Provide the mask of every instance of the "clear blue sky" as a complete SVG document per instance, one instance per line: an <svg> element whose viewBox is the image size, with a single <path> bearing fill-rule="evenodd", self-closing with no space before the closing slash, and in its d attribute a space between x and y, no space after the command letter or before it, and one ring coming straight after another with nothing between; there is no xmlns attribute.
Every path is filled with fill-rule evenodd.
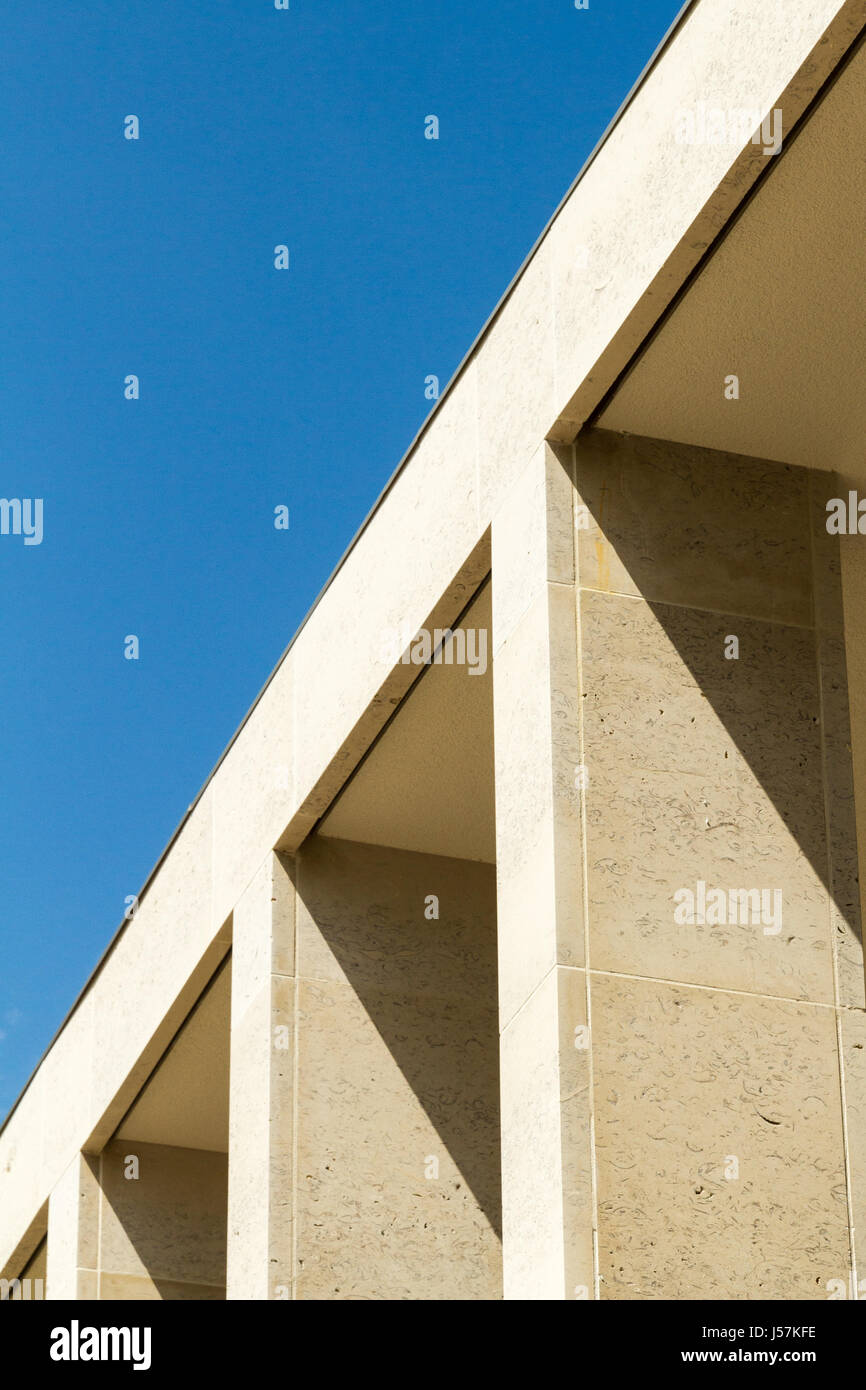
<svg viewBox="0 0 866 1390"><path fill-rule="evenodd" d="M10 1107L172 833L429 410L424 377L448 380L677 12L682 0L592 0L586 12L564 0L294 0L286 13L267 0L104 0L48 5L12 0L4 16L0 90L0 497L44 498L43 543L0 535L0 724L3 750L0 807L0 1115ZM290 246L290 271L274 270L273 247ZM140 636L140 660L123 659L124 636ZM140 140L122 138L126 115L140 117ZM123 399L128 373L141 378L140 400ZM276 505L290 507L290 530L273 529ZM440 117L439 142L424 140L426 115Z"/></svg>

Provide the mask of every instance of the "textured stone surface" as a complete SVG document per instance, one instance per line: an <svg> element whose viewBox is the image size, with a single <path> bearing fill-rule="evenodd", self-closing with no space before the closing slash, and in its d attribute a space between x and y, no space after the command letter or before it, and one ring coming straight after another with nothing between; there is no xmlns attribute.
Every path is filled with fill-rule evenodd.
<svg viewBox="0 0 866 1390"><path fill-rule="evenodd" d="M563 1295L565 1275L565 1245L563 1215L563 1161L561 1139L560 1069L556 970L551 970L514 1018L504 1026L501 1042L503 1226L504 1288L506 1299L560 1299Z"/></svg>
<svg viewBox="0 0 866 1390"><path fill-rule="evenodd" d="M848 698L850 713L851 752L854 783L860 805L857 820L857 840L859 860L866 863L866 816L862 809L862 788L866 787L866 536L844 536L844 544L840 544L844 597L845 637L845 652L848 682ZM860 875L860 923L866 918L866 887Z"/></svg>
<svg viewBox="0 0 866 1390"><path fill-rule="evenodd" d="M495 573L494 590L494 655L510 636L523 616L549 583L573 584L575 575L574 561L573 486L571 479L571 450L560 450L561 458L546 443L535 454L505 497L495 515L492 530L492 560Z"/></svg>
<svg viewBox="0 0 866 1390"><path fill-rule="evenodd" d="M29 1257L37 1240L44 1234L46 1227L44 1209L53 1187L63 1176L62 1154L57 1155L50 1171L52 1185L46 1197L43 1185L47 1180L42 1141L43 1114L45 1094L41 1078L38 1073L24 1092L15 1111L14 1124L9 1122L0 1135L0 1179L5 1196L0 1208L0 1277L13 1278L19 1276L22 1265Z"/></svg>
<svg viewBox="0 0 866 1390"><path fill-rule="evenodd" d="M847 1275L849 1256L840 1094L833 1011L815 1006L601 976L592 977L601 1296L608 1299L826 1299L828 1281ZM738 1178L725 1178L733 1158L738 1164Z"/></svg>
<svg viewBox="0 0 866 1390"><path fill-rule="evenodd" d="M154 1280L128 1275L104 1273L99 1280L100 1301L223 1301L226 1293L222 1286L168 1280L164 1279Z"/></svg>
<svg viewBox="0 0 866 1390"><path fill-rule="evenodd" d="M862 918L854 770L848 696L848 680L844 639L822 631L818 636L822 702L825 797L829 836L831 884L831 919L837 966L839 1001L843 1006L860 1009L866 1008L866 986L862 932Z"/></svg>
<svg viewBox="0 0 866 1390"><path fill-rule="evenodd" d="M503 1027L555 963L557 931L554 840L553 741L550 681L550 636L548 595L546 587L497 654L494 665L494 729L496 786L497 919L499 964L499 1006Z"/></svg>
<svg viewBox="0 0 866 1390"><path fill-rule="evenodd" d="M231 1053L227 1242L227 1298L235 1300L288 1298L293 1280L293 1155L295 1040L295 945L296 899L293 860L270 853L236 908L233 922Z"/></svg>
<svg viewBox="0 0 866 1390"><path fill-rule="evenodd" d="M214 850L213 917L215 926L221 926L250 881L263 857L272 850L295 809L294 750L293 660L290 654L277 669L227 754L214 781L213 832Z"/></svg>
<svg viewBox="0 0 866 1390"><path fill-rule="evenodd" d="M92 1274L99 1266L99 1212L101 1196L98 1179L98 1160L79 1153L52 1192L49 1202L48 1227L45 1256L45 1295L49 1300L70 1300L93 1297Z"/></svg>
<svg viewBox="0 0 866 1390"><path fill-rule="evenodd" d="M506 521L492 551L518 568L523 592L545 591L521 608L514 577L501 609L511 623L495 662L500 978L516 982L502 1037L504 1270L506 1297L594 1297L593 1212L598 1209L600 1298L826 1298L846 1280L850 1245L835 1011L834 940L842 916L849 934L836 945L843 1004L859 998L852 807L844 665L834 613L834 553L810 539L809 477L800 470L642 441L594 439L575 453L580 635L571 634L573 691L567 687L569 637L550 620L556 603L576 602L568 582L550 582L547 553L531 521L539 505L523 479L526 534ZM592 1031L585 1051L573 1047L588 1002L583 970L556 967L561 869L544 822L547 805L562 805L564 785L553 791L556 775L582 758L588 783L583 793ZM699 883L714 887L782 892L781 931L760 920L712 926L675 921L676 891ZM557 759L550 690L562 688L560 731L580 725L569 759ZM585 526L586 484L609 535ZM544 528L555 549L560 510L549 505ZM590 1139L594 1114L599 1191L593 1191ZM578 864L582 822L574 817L570 847ZM730 636L739 639L738 660L724 657ZM572 882L567 895L574 912L581 890ZM519 889L530 868L533 888Z"/></svg>
<svg viewBox="0 0 866 1390"><path fill-rule="evenodd" d="M588 883L593 967L833 1003L829 878L822 783L820 708L813 634L803 629L585 591L581 603L584 725L591 784L586 792ZM686 924L675 921L676 894L681 888L697 892L697 881L726 892L746 888L782 892L782 930L764 933L764 923ZM725 660L725 639L732 632L740 637L739 660Z"/></svg>
<svg viewBox="0 0 866 1390"><path fill-rule="evenodd" d="M789 0L784 6L756 7L751 0L697 5L555 221L545 245L423 438L412 460L295 646L302 674L294 693L296 805L290 830L293 846L311 828L388 714L395 693L371 647L371 630L394 616L423 619L480 540L500 491L551 426L568 440L603 396L765 164L753 147L682 149L670 137L676 108L691 101L757 102L764 110L783 100L789 121L804 110L864 20L863 0ZM208 792L161 866L136 922L120 939L93 985L94 1015L89 1044L70 1030L54 1045L71 1056L59 1058L48 1082L36 1079L0 1143L3 1199L0 1205L0 1263L15 1259L25 1233L81 1145L110 1136L176 1023L174 1010L214 943L214 924L232 907L236 871L238 896L260 860L231 862L232 820L222 801L212 824ZM234 785L262 793L260 750L250 750L250 769L222 769ZM253 840L267 832L272 808L243 806ZM482 352L486 440L479 479L478 410ZM215 825L219 844L228 846L223 879L211 863ZM56 1144L42 1151L42 1121L51 1111ZM70 1094L63 1079L76 1074L92 1078ZM588 277L574 254L589 245ZM358 622L359 596L364 598L365 621ZM205 980L216 964L206 961Z"/></svg>
<svg viewBox="0 0 866 1390"><path fill-rule="evenodd" d="M596 1221L593 1178L591 1071L591 1039L588 1026L586 971L560 968L557 972L557 1017L558 1021L563 1195L563 1226L565 1253L565 1297L569 1301L595 1298L593 1236Z"/></svg>
<svg viewBox="0 0 866 1390"><path fill-rule="evenodd" d="M858 1300L862 1300L866 1294L866 1013L859 1010L842 1010L840 1014L847 1120L847 1141L851 1182L851 1201L856 1259Z"/></svg>
<svg viewBox="0 0 866 1390"><path fill-rule="evenodd" d="M350 986L334 981L301 981L299 1009L298 1298L487 1299L500 1297L501 1282L498 1232L499 1176L497 1169L496 1013L463 999L369 989L359 998Z"/></svg>
<svg viewBox="0 0 866 1390"><path fill-rule="evenodd" d="M589 1039L587 1027L585 972L579 969L553 968L504 1030L501 1038L503 1223L505 1297L511 1299L583 1300L594 1297L589 1071Z"/></svg>
<svg viewBox="0 0 866 1390"><path fill-rule="evenodd" d="M477 356L478 384L479 463L481 515L489 516L497 500L521 473L536 451L556 413L553 312L550 271L550 244L540 247L511 292L508 307L491 326L485 347Z"/></svg>
<svg viewBox="0 0 866 1390"><path fill-rule="evenodd" d="M722 791L695 775L640 772L630 769L617 773L597 770L588 794L587 827L589 917L592 965L599 969L832 1003L834 998L828 897L823 885L764 799L737 785ZM765 901L772 915L775 891L781 892L781 930L775 931L775 919L755 921L751 910L717 925L677 920L678 891L688 889L696 896L700 879L708 890L722 888L729 909L731 890L760 889L770 895Z"/></svg>
<svg viewBox="0 0 866 1390"><path fill-rule="evenodd" d="M842 571L842 539L827 532L827 498L844 495L846 483L834 473L810 469L808 474L812 557L813 619L814 626L821 631L839 637L844 636L845 622Z"/></svg>
<svg viewBox="0 0 866 1390"><path fill-rule="evenodd" d="M574 594L570 586L546 585L497 654L494 669L494 704L499 965L499 1004L503 1026L555 963L579 965L583 959L582 870L579 833L581 796L576 783L581 758L578 725Z"/></svg>
<svg viewBox="0 0 866 1390"><path fill-rule="evenodd" d="M496 953L494 876L492 866L318 836L306 842L298 861L298 974L306 979L347 981L358 992L365 988L477 999L479 990L494 987L484 1005L494 1006ZM439 920L425 916L427 897L438 897Z"/></svg>
<svg viewBox="0 0 866 1390"><path fill-rule="evenodd" d="M501 1296L498 1085L494 870L486 866L339 841L311 840L298 859L299 943L297 1147L297 1297L304 1299L494 1299ZM439 897L439 920L425 919L425 899Z"/></svg>
<svg viewBox="0 0 866 1390"><path fill-rule="evenodd" d="M573 487L567 467L547 448L539 453L513 487L493 523L494 650L494 735L496 766L497 895L501 1049L503 1228L505 1296L510 1299L591 1298L594 1285L590 1175L588 1046L575 1047L575 1029L586 1026L584 976L580 970L558 968L579 965L584 959L578 671L573 544Z"/></svg>
<svg viewBox="0 0 866 1390"><path fill-rule="evenodd" d="M102 1157L100 1173L103 1196L101 1222L100 1276L124 1276L215 1287L225 1294L227 1158L224 1154L123 1141L108 1145ZM139 1179L125 1178L125 1160L132 1154L139 1158Z"/></svg>
<svg viewBox="0 0 866 1390"><path fill-rule="evenodd" d="M811 623L808 475L803 469L678 445L664 440L625 437L603 431L588 431L576 445L576 478L588 525L578 530L578 569L582 586L641 595L649 601L677 603L804 625Z"/></svg>
<svg viewBox="0 0 866 1390"><path fill-rule="evenodd" d="M846 1007L866 1009L866 980L862 939L863 910L858 862L854 742L852 728L852 702L859 697L859 679L849 683L847 644L858 645L858 625L846 619L842 577L843 549L852 539L856 545L861 538L831 536L826 529L826 497L845 494L847 484L835 475L813 471L809 474L813 565L813 602L821 698L822 739L831 882L831 922L835 948L839 1002ZM861 562L866 560L866 550L862 551Z"/></svg>
<svg viewBox="0 0 866 1390"><path fill-rule="evenodd" d="M99 1051L94 1036L94 999L88 995L80 1003L64 1029L63 1046L52 1048L40 1067L39 1081L44 1097L50 1098L45 1106L41 1128L41 1163L48 1169L54 1166L57 1156L74 1144L79 1149L85 1137L81 1132L81 1113L91 1111L94 1095L94 1071L105 1066L104 1060L97 1061ZM71 1095L79 1096L80 1111L73 1110L53 1098Z"/></svg>
<svg viewBox="0 0 866 1390"><path fill-rule="evenodd" d="M740 778L762 785L765 794L787 815L796 834L821 783L820 708L814 635L811 631L688 607L649 603L585 591L580 602L584 665L582 689L587 744L594 760L675 773L699 773L723 786ZM739 659L725 659L726 637L739 637Z"/></svg>
<svg viewBox="0 0 866 1390"><path fill-rule="evenodd" d="M21 1279L28 1278L32 1281L43 1280L43 1290L44 1292L47 1273L47 1237L42 1240L21 1272ZM79 1293L81 1286L81 1280L79 1276Z"/></svg>

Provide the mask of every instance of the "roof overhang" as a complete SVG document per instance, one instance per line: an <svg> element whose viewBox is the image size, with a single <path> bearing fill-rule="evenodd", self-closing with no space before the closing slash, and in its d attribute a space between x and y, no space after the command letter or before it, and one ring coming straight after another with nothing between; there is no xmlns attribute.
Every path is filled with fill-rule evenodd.
<svg viewBox="0 0 866 1390"><path fill-rule="evenodd" d="M413 670L383 653L382 633L452 625L490 569L488 530L502 498L543 441L568 442L597 410L747 198L782 162L745 134L738 144L685 144L676 137L683 112L698 106L755 110L763 118L780 108L787 140L816 102L866 24L866 0L794 0L756 5L753 0L701 0L684 11L647 73L566 198L287 651L148 881L135 917L124 923L0 1133L0 1269L13 1267L29 1238L22 1228L42 1209L49 1192L79 1149L100 1146L111 1135L230 944L232 908L272 848L295 849L334 799L408 690Z"/></svg>

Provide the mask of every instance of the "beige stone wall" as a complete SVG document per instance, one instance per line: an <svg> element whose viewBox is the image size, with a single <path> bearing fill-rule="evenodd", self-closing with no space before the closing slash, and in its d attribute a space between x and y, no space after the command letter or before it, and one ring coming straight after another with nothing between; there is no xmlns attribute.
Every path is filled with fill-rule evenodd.
<svg viewBox="0 0 866 1390"><path fill-rule="evenodd" d="M121 1299L219 1300L225 1297L227 1160L224 1154L123 1140L109 1144L101 1156L100 1176L102 1191L100 1238L99 1297L104 1300ZM130 1158L138 1159L138 1178L126 1178Z"/></svg>
<svg viewBox="0 0 866 1390"><path fill-rule="evenodd" d="M296 1153L296 1297L304 1299L493 1299L501 1297L498 1075L496 993L495 878L492 866L315 837L304 846L298 859ZM438 919L425 916L431 894L438 899Z"/></svg>
<svg viewBox="0 0 866 1390"><path fill-rule="evenodd" d="M827 1298L836 1285L851 1289L853 1220L863 1201L862 1149L864 984L838 554L822 526L825 482L802 470L669 444L597 433L584 436L564 464L544 449L493 523L494 617L502 1028L504 1257L506 1296L633 1298ZM676 893L708 888L781 890L782 924L676 922ZM533 771L518 735L529 727L538 746ZM739 639L739 659L724 658L731 637Z"/></svg>
<svg viewBox="0 0 866 1390"><path fill-rule="evenodd" d="M52 1299L498 1299L501 1295L498 1045L496 994L495 874L492 866L313 836L295 860L272 854L236 907L233 926L229 1154L115 1138L97 1155L78 1155L52 1192L48 1211L47 1296Z"/></svg>
<svg viewBox="0 0 866 1390"><path fill-rule="evenodd" d="M0 1301L18 1302L23 1301L43 1301L46 1295L47 1251L47 1242L44 1237L39 1243L31 1256L18 1275L0 1282Z"/></svg>
<svg viewBox="0 0 866 1390"><path fill-rule="evenodd" d="M709 144L684 149L670 138L677 111L696 103L784 108L786 130L792 128L856 36L863 22L865 0L793 0L762 7L749 0L703 0L692 12L561 209L508 300L500 307L393 483L167 852L153 879L0 1134L0 1269L14 1273L31 1249L32 1224L80 1150L98 1151L110 1137L227 949L226 922L274 847L294 852L343 785L404 693L407 667L391 668L379 645L383 629L398 623L438 627L454 619L487 570L487 528L544 435L569 441L600 403L766 164L748 140L739 151ZM561 865L569 860L558 837L567 832L547 817L538 830ZM555 932L563 946L569 893L563 889ZM547 699L535 676L527 682L538 711Z"/></svg>
<svg viewBox="0 0 866 1390"><path fill-rule="evenodd" d="M80 1156L64 1176L50 1199L47 1247L47 1295L48 1299L116 1300L216 1300L225 1299L227 1158L224 1154L125 1140L110 1142L99 1156Z"/></svg>
<svg viewBox="0 0 866 1390"><path fill-rule="evenodd" d="M42 1280L43 1288L47 1270L47 1240L43 1238L22 1272L21 1279L29 1278L31 1281Z"/></svg>
<svg viewBox="0 0 866 1390"><path fill-rule="evenodd" d="M823 1299L866 1287L854 1243L866 1225L866 1010L839 542L825 533L826 474L664 442L593 432L558 453L544 445L506 498L492 525L497 867L312 835L295 856L268 854L233 910L230 1155L115 1139L96 1157L79 1155L52 1190L48 1213L47 1282L49 1298L284 1299ZM698 886L781 894L782 916L772 921L678 921L677 895Z"/></svg>

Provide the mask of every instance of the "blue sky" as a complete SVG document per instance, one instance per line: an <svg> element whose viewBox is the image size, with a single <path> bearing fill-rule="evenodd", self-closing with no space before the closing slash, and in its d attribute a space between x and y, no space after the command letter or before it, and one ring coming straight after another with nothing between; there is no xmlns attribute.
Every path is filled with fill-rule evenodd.
<svg viewBox="0 0 866 1390"><path fill-rule="evenodd" d="M7 6L0 66L0 497L44 499L43 543L0 535L0 725L3 741L0 805L0 1114L10 1107L121 920L126 896L135 894L431 407L423 383L434 372L445 385L681 6L681 0L592 0L585 12L566 0L299 0L285 13L266 0L96 0L51 6L18 0ZM274 270L274 246L290 246L290 270ZM140 660L124 660L125 635L140 637ZM140 117L140 140L122 138L126 115ZM289 531L273 529L274 506L290 508ZM124 378L140 377L140 400L124 399ZM439 116L440 140L424 139L426 115Z"/></svg>

